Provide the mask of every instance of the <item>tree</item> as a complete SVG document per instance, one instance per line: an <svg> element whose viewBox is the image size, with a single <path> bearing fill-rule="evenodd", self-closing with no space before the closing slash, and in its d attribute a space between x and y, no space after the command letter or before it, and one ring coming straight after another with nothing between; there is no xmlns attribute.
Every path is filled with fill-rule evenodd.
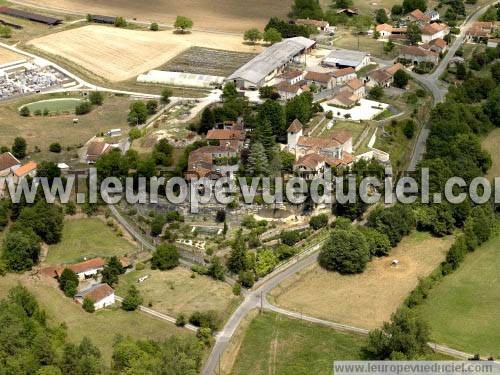
<svg viewBox="0 0 500 375"><path fill-rule="evenodd" d="M384 51L385 53L389 53L392 52L395 47L395 45L393 41L392 40L388 40L385 44L384 42Z"/></svg>
<svg viewBox="0 0 500 375"><path fill-rule="evenodd" d="M403 14L403 9L402 5L398 4L393 5L393 6L391 10L391 14L397 16Z"/></svg>
<svg viewBox="0 0 500 375"><path fill-rule="evenodd" d="M95 307L93 301L86 297L85 297L83 301L82 307L86 312L91 313L95 312Z"/></svg>
<svg viewBox="0 0 500 375"><path fill-rule="evenodd" d="M290 16L294 18L302 18L321 19L323 16L323 12L319 3L317 0L294 0L291 11Z"/></svg>
<svg viewBox="0 0 500 375"><path fill-rule="evenodd" d="M252 42L250 43L255 44L257 41L262 39L262 35L260 31L256 28L252 28L244 32L244 40L247 41Z"/></svg>
<svg viewBox="0 0 500 375"><path fill-rule="evenodd" d="M352 6L353 5L353 1L351 0L335 0L335 5L334 3L335 8L342 9L348 8Z"/></svg>
<svg viewBox="0 0 500 375"><path fill-rule="evenodd" d="M14 140L13 147L12 145L11 151L14 157L18 159L22 159L26 156L27 144L26 140L24 138L20 137L16 137Z"/></svg>
<svg viewBox="0 0 500 375"><path fill-rule="evenodd" d="M170 103L170 99L173 94L172 90L169 88L164 88L161 92L161 102L164 104L168 104Z"/></svg>
<svg viewBox="0 0 500 375"><path fill-rule="evenodd" d="M25 228L22 230L9 230L3 241L3 252L2 257L8 270L17 271L15 272L28 270L38 263L40 251L40 238L29 228Z"/></svg>
<svg viewBox="0 0 500 375"><path fill-rule="evenodd" d="M146 104L146 107L149 115L152 115L156 113L158 108L158 102L155 100L148 100Z"/></svg>
<svg viewBox="0 0 500 375"><path fill-rule="evenodd" d="M159 27L158 23L154 22L152 22L150 26L150 30L153 31L159 31Z"/></svg>
<svg viewBox="0 0 500 375"><path fill-rule="evenodd" d="M327 226L328 224L328 215L326 214L319 214L321 215L312 216L309 221L309 225L310 225L312 229L317 230Z"/></svg>
<svg viewBox="0 0 500 375"><path fill-rule="evenodd" d="M122 302L122 309L126 311L134 311L142 304L143 300L141 296L140 295L139 291L135 285L131 285L128 290L126 295Z"/></svg>
<svg viewBox="0 0 500 375"><path fill-rule="evenodd" d="M49 151L53 153L60 153L62 150L62 148L60 144L58 143L51 143L49 147Z"/></svg>
<svg viewBox="0 0 500 375"><path fill-rule="evenodd" d="M266 248L258 252L256 260L255 269L257 276L262 277L266 275L272 271L278 263L278 259L274 252L270 249Z"/></svg>
<svg viewBox="0 0 500 375"><path fill-rule="evenodd" d="M372 228L363 227L362 232L366 240L371 255L379 257L388 255L391 248L391 244L386 234L380 232Z"/></svg>
<svg viewBox="0 0 500 375"><path fill-rule="evenodd" d="M368 217L368 226L377 229L378 231L387 235L390 241L392 246L396 246L404 236L409 234L413 227L414 223L414 215L410 206L400 204L387 208L377 208L372 211Z"/></svg>
<svg viewBox="0 0 500 375"><path fill-rule="evenodd" d="M407 38L410 44L415 45L419 42L423 41L422 40L422 36L421 29L418 23L416 22L412 22L408 24L407 29Z"/></svg>
<svg viewBox="0 0 500 375"><path fill-rule="evenodd" d="M148 111L145 103L141 101L136 101L131 104L129 109L128 120L129 124L134 125L144 124L146 122L148 115Z"/></svg>
<svg viewBox="0 0 500 375"><path fill-rule="evenodd" d="M330 271L336 271L342 274L362 273L365 267L370 258L370 254L367 243L363 235L357 230L346 230L334 229L327 242L322 248L319 255L319 265Z"/></svg>
<svg viewBox="0 0 500 375"><path fill-rule="evenodd" d="M9 26L5 25L0 25L0 37L5 38L10 38L12 35L12 30Z"/></svg>
<svg viewBox="0 0 500 375"><path fill-rule="evenodd" d="M403 127L403 133L406 137L408 139L412 139L414 135L415 129L416 126L414 121L411 119L409 119L405 121Z"/></svg>
<svg viewBox="0 0 500 375"><path fill-rule="evenodd" d="M282 41L282 36L280 32L274 28L268 28L270 29L265 30L263 34L263 40L271 45Z"/></svg>
<svg viewBox="0 0 500 375"><path fill-rule="evenodd" d="M160 244L156 249L151 260L151 265L153 269L158 269L162 271L175 268L179 265L179 254L175 246L171 244Z"/></svg>
<svg viewBox="0 0 500 375"><path fill-rule="evenodd" d="M30 111L28 107L26 106L22 106L24 107L21 107L20 111L20 115L24 117L29 117L30 115Z"/></svg>
<svg viewBox="0 0 500 375"><path fill-rule="evenodd" d="M456 78L459 80L465 80L465 79L467 75L467 70L465 64L461 63L458 63L456 66Z"/></svg>
<svg viewBox="0 0 500 375"><path fill-rule="evenodd" d="M232 250L231 250L227 265L229 270L237 275L241 271L246 270L246 249L245 242L240 232L236 237L232 244Z"/></svg>
<svg viewBox="0 0 500 375"><path fill-rule="evenodd" d="M85 100L75 107L75 114L78 115L83 115L88 113L92 110L92 106L90 102Z"/></svg>
<svg viewBox="0 0 500 375"><path fill-rule="evenodd" d="M379 100L383 97L384 93L382 87L378 85L375 85L369 92L369 96L370 98L375 100Z"/></svg>
<svg viewBox="0 0 500 375"><path fill-rule="evenodd" d="M155 161L156 165L169 166L172 164L172 155L175 148L169 143L167 139L163 138L155 145L153 151L152 156Z"/></svg>
<svg viewBox="0 0 500 375"><path fill-rule="evenodd" d="M219 257L215 256L214 256L211 261L208 272L209 275L216 280L224 281L225 279L225 268L221 261Z"/></svg>
<svg viewBox="0 0 500 375"><path fill-rule="evenodd" d="M215 121L215 117L213 111L209 108L205 108L202 113L200 121L198 128L198 133L201 134L207 134L208 131L214 128L216 122Z"/></svg>
<svg viewBox="0 0 500 375"><path fill-rule="evenodd" d="M484 105L484 111L494 125L498 127L500 126L500 85L489 95L488 99Z"/></svg>
<svg viewBox="0 0 500 375"><path fill-rule="evenodd" d="M46 244L55 244L59 242L62 236L63 220L64 215L61 207L56 205L46 203L44 200L39 200L35 205L23 208L16 223L27 228L31 228Z"/></svg>
<svg viewBox="0 0 500 375"><path fill-rule="evenodd" d="M420 9L424 13L427 9L427 5L426 0L403 0L403 9L405 13L408 13L414 11L412 10Z"/></svg>
<svg viewBox="0 0 500 375"><path fill-rule="evenodd" d="M406 87L408 83L410 78L409 74L404 71L403 69L399 69L394 75L394 85L399 88L404 88Z"/></svg>
<svg viewBox="0 0 500 375"><path fill-rule="evenodd" d="M123 28L127 27L127 22L125 18L121 17L116 17L114 25L115 25L115 27Z"/></svg>
<svg viewBox="0 0 500 375"><path fill-rule="evenodd" d="M174 27L181 30L181 33L183 33L187 30L192 28L193 26L193 22L190 18L183 16L177 16L174 25Z"/></svg>
<svg viewBox="0 0 500 375"><path fill-rule="evenodd" d="M380 24L383 24L389 21L389 19L385 10L386 9L381 8L376 11L376 22Z"/></svg>
<svg viewBox="0 0 500 375"><path fill-rule="evenodd" d="M89 100L92 105L97 105L99 106L103 104L104 100L104 96L102 92L96 91L92 91L89 95Z"/></svg>
<svg viewBox="0 0 500 375"><path fill-rule="evenodd" d="M265 176L269 174L268 161L265 148L260 142L254 142L251 148L249 159L248 161L249 163L248 171L250 172L252 176Z"/></svg>
<svg viewBox="0 0 500 375"><path fill-rule="evenodd" d="M78 277L74 271L66 267L61 274L58 279L59 286L66 296L72 298L75 296L79 283Z"/></svg>
<svg viewBox="0 0 500 375"><path fill-rule="evenodd" d="M429 338L429 327L424 321L420 319L414 311L404 307L396 311L391 317L391 322L385 322L382 329L376 329L370 332L367 346L363 350L366 357L370 359L377 360L393 359L396 354L398 358L411 359L415 359L426 351Z"/></svg>

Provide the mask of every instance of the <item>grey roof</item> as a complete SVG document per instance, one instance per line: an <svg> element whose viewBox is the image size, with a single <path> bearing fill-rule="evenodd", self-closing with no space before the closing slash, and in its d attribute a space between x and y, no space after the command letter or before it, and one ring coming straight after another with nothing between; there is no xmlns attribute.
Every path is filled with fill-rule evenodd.
<svg viewBox="0 0 500 375"><path fill-rule="evenodd" d="M332 51L323 61L324 64L333 66L338 65L355 67L361 64L363 60L368 54L364 52L360 51L338 49Z"/></svg>
<svg viewBox="0 0 500 375"><path fill-rule="evenodd" d="M426 10L424 14L430 18L432 18L436 16L439 16L439 13L435 10L431 9L427 9L429 10Z"/></svg>
<svg viewBox="0 0 500 375"><path fill-rule="evenodd" d="M258 84L266 77L276 69L281 67L286 64L302 51L312 47L316 42L313 40L303 37L295 37L286 39L269 47L264 51L241 67L228 77L228 80L241 79L250 82L254 84Z"/></svg>

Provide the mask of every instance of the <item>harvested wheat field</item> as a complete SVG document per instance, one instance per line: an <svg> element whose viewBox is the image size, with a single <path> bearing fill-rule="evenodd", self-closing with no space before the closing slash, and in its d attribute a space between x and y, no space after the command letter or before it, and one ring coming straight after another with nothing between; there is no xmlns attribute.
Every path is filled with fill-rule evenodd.
<svg viewBox="0 0 500 375"><path fill-rule="evenodd" d="M0 48L0 66L6 64L12 63L17 61L26 60L25 56L22 55L5 48Z"/></svg>
<svg viewBox="0 0 500 375"><path fill-rule="evenodd" d="M70 61L103 78L113 82L126 80L163 64L191 46L197 46L241 52L258 52L258 47L245 45L241 36L203 32L195 32L184 34L176 34L171 31L155 32L131 30L104 26L90 25L53 34L34 39L28 43L38 49L50 54L58 56Z"/></svg>
<svg viewBox="0 0 500 375"><path fill-rule="evenodd" d="M146 2L127 0L23 0L23 4L41 6L63 11L74 12L81 14L91 13L113 16L122 16L130 19L135 18L141 21L153 21L172 25L177 15L184 15L193 19L195 28L217 30L240 33L252 27L262 28L272 16L278 16L285 17L289 11L293 0L279 0L275 1L261 0L219 0L215 1L203 0L185 0L181 1L169 0L159 0Z"/></svg>
<svg viewBox="0 0 500 375"><path fill-rule="evenodd" d="M327 271L321 268L317 264L305 270L301 273L287 280L271 292L270 299L281 307L328 320L370 329L379 326L385 321L389 320L390 316L401 304L410 292L417 284L419 278L429 275L444 259L446 253L453 241L453 237L435 238L426 233L416 232L405 238L386 258L376 258L371 261L363 274L348 276L343 276L337 273ZM401 263L396 267L392 267L391 263L395 258Z"/></svg>

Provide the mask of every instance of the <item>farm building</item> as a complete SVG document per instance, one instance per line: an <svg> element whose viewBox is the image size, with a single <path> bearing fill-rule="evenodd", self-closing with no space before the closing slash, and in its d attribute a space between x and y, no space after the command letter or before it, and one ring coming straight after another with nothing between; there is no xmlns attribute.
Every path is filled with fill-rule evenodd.
<svg viewBox="0 0 500 375"><path fill-rule="evenodd" d="M400 55L399 54L399 58L410 61L415 64L423 62L429 62L435 64L439 63L439 55L432 51L422 48L418 46L404 46Z"/></svg>
<svg viewBox="0 0 500 375"><path fill-rule="evenodd" d="M239 88L246 89L256 89L268 84L278 75L283 72L286 67L293 62L300 62L300 57L305 54L316 45L316 41L303 37L295 37L286 39L269 47L264 51L241 67L228 77L226 81L233 81Z"/></svg>
<svg viewBox="0 0 500 375"><path fill-rule="evenodd" d="M55 18L42 15L17 9L6 7L0 7L0 14L3 14L11 16L45 24L52 26L62 23L62 20Z"/></svg>
<svg viewBox="0 0 500 375"><path fill-rule="evenodd" d="M88 289L78 293L75 295L75 299L79 302L83 304L84 299L86 298L93 302L95 310L101 309L107 306L113 305L115 302L115 293L114 289L107 284L97 284Z"/></svg>
<svg viewBox="0 0 500 375"><path fill-rule="evenodd" d="M10 27L14 29L20 30L24 28L20 25L5 21L0 19L0 25L2 25Z"/></svg>
<svg viewBox="0 0 500 375"><path fill-rule="evenodd" d="M324 65L332 67L343 68L351 67L357 71L369 65L371 61L370 55L364 52L347 50L336 49L331 52L323 61Z"/></svg>
<svg viewBox="0 0 500 375"><path fill-rule="evenodd" d="M91 21L96 23L111 24L115 24L116 21L116 17L107 16L99 15L91 15L90 18Z"/></svg>
<svg viewBox="0 0 500 375"><path fill-rule="evenodd" d="M139 75L137 79L138 82L148 83L165 84L178 86L182 86L204 88L209 88L222 85L224 77L208 75L196 74L180 72L176 72L156 70L152 70L147 73Z"/></svg>

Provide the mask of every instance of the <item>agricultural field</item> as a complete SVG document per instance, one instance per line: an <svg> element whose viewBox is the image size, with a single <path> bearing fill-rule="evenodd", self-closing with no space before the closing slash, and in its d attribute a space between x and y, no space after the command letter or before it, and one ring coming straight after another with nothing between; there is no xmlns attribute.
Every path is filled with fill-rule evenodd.
<svg viewBox="0 0 500 375"><path fill-rule="evenodd" d="M98 256L104 257L117 256L131 254L137 251L137 247L126 239L117 235L101 218L79 218L77 219L70 219L65 221L62 236L62 241L55 245L49 247L48 254L45 263L52 265L71 263L81 261L84 257L91 258Z"/></svg>
<svg viewBox="0 0 500 375"><path fill-rule="evenodd" d="M34 38L37 37L48 34L65 29L68 25L63 24L55 26L50 26L35 22L23 19L2 14L0 18L1 19L6 22L22 26L22 29L11 28L12 34L10 38L1 38L0 41L4 43L13 45L18 43L22 43ZM59 14L57 17L63 19L70 18L72 17L61 17ZM54 16L54 14L46 14L49 16ZM4 5L1 1L0 6Z"/></svg>
<svg viewBox="0 0 500 375"><path fill-rule="evenodd" d="M256 54L250 53L236 52L221 50L199 47L191 47L172 59L166 64L160 68L160 70L182 72L219 76L227 77L237 69L253 58Z"/></svg>
<svg viewBox="0 0 500 375"><path fill-rule="evenodd" d="M74 125L72 120L76 117L70 114L55 116L39 116L21 117L18 110L22 106L33 102L33 97L3 102L0 108L0 145L11 146L15 137L20 136L26 139L29 151L35 160L65 161L78 160L78 148L98 133L104 132L117 127L128 129L127 116L130 101L129 97L115 96L105 96L104 105L96 107L89 113L78 117L79 123ZM63 148L62 153L56 154L48 152L49 145L54 142L59 142ZM48 96L37 96L37 99L44 98L55 98L64 96L46 95ZM33 153L36 146L41 152Z"/></svg>
<svg viewBox="0 0 500 375"><path fill-rule="evenodd" d="M81 67L111 82L123 81L131 78L162 65L188 48L194 46L202 46L208 48L223 49L239 52L258 52L260 47L245 45L240 35L233 35L194 31L186 34L177 34L170 31L161 31L157 32L123 29L104 26L90 25L53 34L31 40L27 45L48 54L57 56Z"/></svg>
<svg viewBox="0 0 500 375"><path fill-rule="evenodd" d="M182 267L178 267L172 270L164 271L146 269L139 271L134 271L121 276L117 289L118 295L124 295L128 289L130 285L136 285L144 299L144 303L150 305L155 310L174 317L182 312L187 316L196 311L216 310L222 318L227 318L240 302L240 298L233 295L231 285L223 282L214 280L206 276L197 275L191 279L192 271ZM136 280L145 275L150 276L142 283L138 284Z"/></svg>
<svg viewBox="0 0 500 375"><path fill-rule="evenodd" d="M462 351L500 358L500 311L497 306L500 299L500 276L499 272L500 266L500 236L497 232L495 237L476 249L474 253L468 254L458 270L447 276L431 290L425 302L416 308L420 316L429 322L431 329L431 338L433 342L442 343Z"/></svg>
<svg viewBox="0 0 500 375"><path fill-rule="evenodd" d="M489 152L492 158L492 165L488 172L486 177L490 180L492 180L496 177L500 177L500 155L498 152L498 146L500 143L500 129L496 128L489 133L484 139L482 143L482 147Z"/></svg>
<svg viewBox="0 0 500 375"><path fill-rule="evenodd" d="M152 21L173 24L176 15L184 15L193 19L195 28L217 30L236 33L240 33L252 27L264 27L271 16L286 16L293 0L282 0L271 2L264 0L252 0L248 1L234 0L221 0L217 1L197 0L188 1L160 0L153 2L149 2L147 8L144 3L127 0L44 0L40 1L30 0L23 0L22 3L84 14L88 13L110 15L117 15L132 19L136 18L142 21Z"/></svg>
<svg viewBox="0 0 500 375"><path fill-rule="evenodd" d="M26 59L24 55L19 54L8 49L0 47L0 65L2 65L12 63L17 61L21 61Z"/></svg>
<svg viewBox="0 0 500 375"><path fill-rule="evenodd" d="M453 241L453 237L435 238L426 233L415 232L405 238L391 253L388 257L375 258L368 264L364 273L350 276L343 276L337 273L326 271L316 264L287 280L269 294L272 300L281 307L324 319L370 329L381 325L384 321L388 321L392 313L398 308L409 293L418 283L419 278L427 276L444 260L447 251ZM390 266L393 259L397 259L401 263L396 267Z"/></svg>
<svg viewBox="0 0 500 375"><path fill-rule="evenodd" d="M159 320L137 312L126 312L120 309L118 304L114 307L103 310L90 314L84 311L81 305L64 296L54 281L37 277L33 278L27 275L10 275L0 278L0 299L6 296L9 289L19 282L30 290L35 296L43 309L47 312L50 324L66 324L69 340L76 343L87 335L100 350L106 365L110 364L114 339L118 335L129 336L138 339L146 339L163 340L173 335L178 336L193 334L187 330L179 328L170 323Z"/></svg>
<svg viewBox="0 0 500 375"><path fill-rule="evenodd" d="M59 98L57 99L52 99L39 101L31 103L25 105L30 111L32 114L36 111L41 111L48 110L50 114L67 113L74 113L75 109L82 101L82 99L76 98Z"/></svg>
<svg viewBox="0 0 500 375"><path fill-rule="evenodd" d="M370 36L362 35L358 36L354 34L354 29L339 28L335 36L333 46L340 48L354 50L358 50L370 53L374 56L386 60L390 60L396 57L400 51L397 45L391 52L387 53L384 52L384 42L377 40Z"/></svg>

